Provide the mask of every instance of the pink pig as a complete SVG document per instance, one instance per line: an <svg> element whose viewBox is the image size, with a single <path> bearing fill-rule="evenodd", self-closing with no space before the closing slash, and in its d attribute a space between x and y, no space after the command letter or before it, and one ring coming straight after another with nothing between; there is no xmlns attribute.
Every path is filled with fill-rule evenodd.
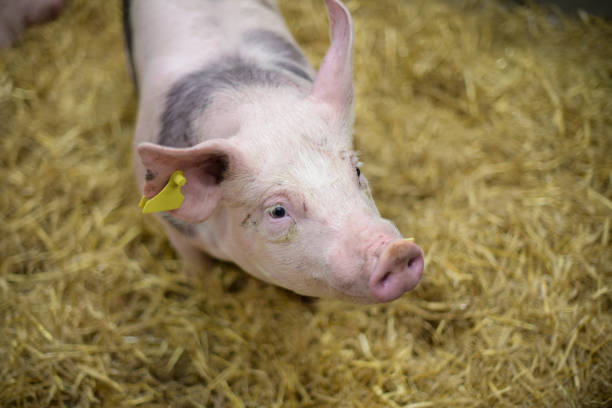
<svg viewBox="0 0 612 408"><path fill-rule="evenodd" d="M206 255L233 262L257 278L307 296L332 297L367 303L392 301L418 284L425 266L421 248L402 237L394 225L380 216L352 147L353 95L351 58L353 37L351 16L340 0L325 0L331 26L331 45L316 75L296 44L272 0L124 0L126 39L140 100L134 143L135 173L146 198L153 197L165 186L174 170L183 170L187 183L181 188L186 199L178 209L163 213L160 217L174 248L188 265L202 265Z"/></svg>

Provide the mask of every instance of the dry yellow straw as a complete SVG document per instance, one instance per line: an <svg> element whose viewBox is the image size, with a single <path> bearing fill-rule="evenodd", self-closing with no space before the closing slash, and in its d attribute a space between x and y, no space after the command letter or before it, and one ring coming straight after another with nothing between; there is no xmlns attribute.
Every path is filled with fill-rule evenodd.
<svg viewBox="0 0 612 408"><path fill-rule="evenodd" d="M612 81L612 24L587 15L579 19L496 1L383 0L346 2L355 19L356 144L380 210L426 250L426 271L419 288L390 305L360 306L332 300L308 301L250 278L231 265L212 262L204 280L182 276L181 266L159 227L138 212L138 196L129 164L136 102L125 64L120 26L119 2L73 0L58 21L29 31L16 49L0 52L0 397L0 406L285 407L606 407L612 403L612 253L610 243L612 208ZM315 65L321 60L329 40L323 1L283 1L281 7L293 32Z"/></svg>

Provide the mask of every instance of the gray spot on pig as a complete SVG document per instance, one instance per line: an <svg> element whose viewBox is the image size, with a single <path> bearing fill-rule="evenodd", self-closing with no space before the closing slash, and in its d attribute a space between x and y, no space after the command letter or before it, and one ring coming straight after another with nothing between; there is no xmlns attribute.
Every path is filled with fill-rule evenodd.
<svg viewBox="0 0 612 408"><path fill-rule="evenodd" d="M162 216L164 220L168 222L171 226L179 232L185 235L192 237L196 235L197 231L195 225L187 223L183 221L178 219L172 215L164 212L161 216Z"/></svg>
<svg viewBox="0 0 612 408"><path fill-rule="evenodd" d="M148 181L152 181L155 177L155 175L151 170L147 169L146 171L145 178Z"/></svg>
<svg viewBox="0 0 612 408"><path fill-rule="evenodd" d="M276 8L273 0L257 0L257 4L258 3L262 6L271 10L276 10Z"/></svg>
<svg viewBox="0 0 612 408"><path fill-rule="evenodd" d="M298 66L291 63L281 61L276 64L278 66L304 79L310 82L312 82L313 81L310 75Z"/></svg>
<svg viewBox="0 0 612 408"><path fill-rule="evenodd" d="M251 30L245 33L243 38L247 44L262 47L269 51L272 57L292 61L297 63L300 65L307 65L307 61L299 49L290 41L288 39L277 33L266 29L259 29L255 30Z"/></svg>
<svg viewBox="0 0 612 408"><path fill-rule="evenodd" d="M247 61L239 57L229 58L226 63L222 65L216 76L220 86L226 88L232 88L236 89L243 85L262 85L276 87L274 86L287 85L288 81L281 76L278 72L260 67L253 62Z"/></svg>
<svg viewBox="0 0 612 408"><path fill-rule="evenodd" d="M278 71L261 67L254 62L237 56L225 58L202 69L187 75L175 83L170 89L167 95L165 108L161 116L161 129L159 137L159 144L166 146L181 147L190 147L200 142L199 137L195 134L194 123L210 104L217 92L230 89L236 90L248 86L266 86L275 87L291 85L291 80Z"/></svg>

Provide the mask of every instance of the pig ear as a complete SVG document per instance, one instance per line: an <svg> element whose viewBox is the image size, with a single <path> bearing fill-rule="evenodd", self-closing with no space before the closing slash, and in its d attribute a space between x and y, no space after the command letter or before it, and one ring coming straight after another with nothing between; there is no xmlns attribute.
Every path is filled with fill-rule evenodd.
<svg viewBox="0 0 612 408"><path fill-rule="evenodd" d="M214 211L221 197L221 190L220 183L227 177L238 170L242 164L241 154L233 144L227 140L219 139L206 141L190 148L173 148L150 143L140 144L137 149L146 171L145 180L144 195L148 200L159 193L167 183L172 173L177 170L182 170L187 182L181 189L185 198L180 208L169 212L176 217L187 222L201 222L207 219Z"/></svg>
<svg viewBox="0 0 612 408"><path fill-rule="evenodd" d="M343 4L338 0L325 0L330 23L330 34L331 44L321 64L311 91L310 97L326 103L338 110L348 112L352 106L353 96L352 71L352 54L353 32L351 16Z"/></svg>

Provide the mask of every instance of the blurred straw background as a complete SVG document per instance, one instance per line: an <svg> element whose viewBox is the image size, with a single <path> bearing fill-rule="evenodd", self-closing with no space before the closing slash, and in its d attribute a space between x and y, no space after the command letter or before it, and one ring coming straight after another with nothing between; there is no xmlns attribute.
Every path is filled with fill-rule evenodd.
<svg viewBox="0 0 612 408"><path fill-rule="evenodd" d="M306 301L291 293L256 281L228 263L213 265L207 284L181 275L181 265L157 224L137 211L138 196L131 172L131 143L137 103L124 60L119 2L73 0L57 21L28 31L16 48L0 53L0 407L407 407L608 407L612 402L612 256L610 235L612 204L612 24L584 13L573 17L541 8L497 1L383 0L346 0L355 22L356 144L382 214L422 245L426 254L426 272L419 288L389 305L361 306L330 300ZM328 46L328 26L322 1L282 1L280 5L291 29L313 63L318 65Z"/></svg>

